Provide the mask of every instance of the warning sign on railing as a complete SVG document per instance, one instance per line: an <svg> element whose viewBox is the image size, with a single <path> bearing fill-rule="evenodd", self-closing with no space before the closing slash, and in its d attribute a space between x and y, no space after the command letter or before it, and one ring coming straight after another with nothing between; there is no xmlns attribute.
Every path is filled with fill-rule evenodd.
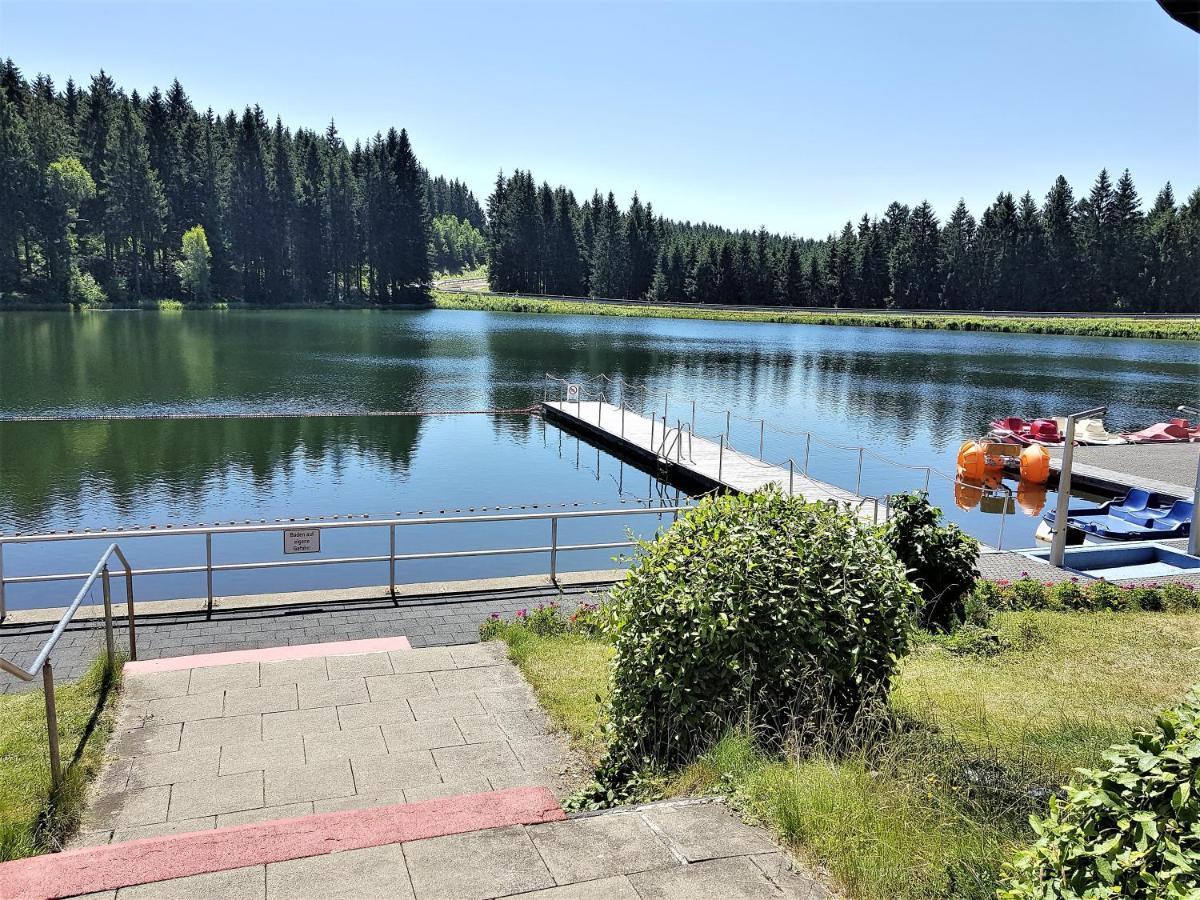
<svg viewBox="0 0 1200 900"><path fill-rule="evenodd" d="M320 529L288 529L283 532L284 540L284 554L309 553L316 553L320 551Z"/></svg>
<svg viewBox="0 0 1200 900"><path fill-rule="evenodd" d="M578 401L580 398L580 384L568 383L566 395L568 401Z"/></svg>

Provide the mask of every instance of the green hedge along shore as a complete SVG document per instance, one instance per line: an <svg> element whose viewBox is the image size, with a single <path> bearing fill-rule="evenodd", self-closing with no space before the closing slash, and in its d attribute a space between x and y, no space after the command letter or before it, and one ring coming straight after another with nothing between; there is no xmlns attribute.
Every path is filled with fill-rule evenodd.
<svg viewBox="0 0 1200 900"><path fill-rule="evenodd" d="M451 292L434 290L431 295L436 308L480 311L591 315L638 318L664 318L785 324L861 326L933 330L966 331L1200 341L1200 318L1163 320L1153 319L1038 317L1011 317L980 315L930 315L859 311L825 312L696 309L638 304L623 306L615 304Z"/></svg>

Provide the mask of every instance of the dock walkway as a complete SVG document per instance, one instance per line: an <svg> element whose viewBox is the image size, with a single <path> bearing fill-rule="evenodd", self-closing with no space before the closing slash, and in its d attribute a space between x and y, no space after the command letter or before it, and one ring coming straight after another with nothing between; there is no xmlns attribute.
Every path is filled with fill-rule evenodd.
<svg viewBox="0 0 1200 900"><path fill-rule="evenodd" d="M856 505L864 517L877 518L883 511L878 501L805 476L795 465L776 465L724 445L723 441L692 434L685 424L682 428L666 425L626 408L603 402L586 401L545 401L542 406L548 418L594 437L620 454L652 465L673 467L687 478L710 490L718 488L747 493L773 483L782 490L814 502L834 501Z"/></svg>

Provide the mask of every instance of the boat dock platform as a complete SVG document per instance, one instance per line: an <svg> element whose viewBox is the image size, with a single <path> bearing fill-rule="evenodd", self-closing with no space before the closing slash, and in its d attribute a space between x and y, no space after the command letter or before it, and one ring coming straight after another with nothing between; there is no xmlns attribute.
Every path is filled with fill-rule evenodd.
<svg viewBox="0 0 1200 900"><path fill-rule="evenodd" d="M805 476L792 462L785 466L770 463L726 445L723 435L715 440L692 433L686 422L676 426L640 414L628 408L601 401L547 401L541 404L547 419L583 435L618 456L665 475L663 479L685 484L702 492L721 489L741 493L748 493L772 483L785 492L802 497L811 502L834 502L853 505L864 518L878 522L887 512L882 499L863 496Z"/></svg>
<svg viewBox="0 0 1200 900"><path fill-rule="evenodd" d="M1132 487L1177 498L1191 500L1194 494L1200 460L1200 443L1169 443L1126 444L1109 446L1075 446L1072 470L1072 486L1091 489L1108 496L1124 496ZM1055 479L1061 466L1062 447L1047 447L1051 457L1050 467Z"/></svg>

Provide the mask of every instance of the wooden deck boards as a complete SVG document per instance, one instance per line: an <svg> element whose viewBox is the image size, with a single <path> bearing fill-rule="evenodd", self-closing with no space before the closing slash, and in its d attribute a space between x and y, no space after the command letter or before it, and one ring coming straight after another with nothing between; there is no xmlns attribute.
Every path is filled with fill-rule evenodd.
<svg viewBox="0 0 1200 900"><path fill-rule="evenodd" d="M720 441L690 434L685 427L682 434L674 427L667 427L664 441L664 425L628 409L596 401L547 401L543 405L550 414L586 431L599 432L610 441L674 465L701 479L734 491L749 492L771 483L809 501L834 501L859 505L862 514L869 518L876 514L873 501L835 486L806 477L799 471L760 460L756 457L727 447L722 450Z"/></svg>

